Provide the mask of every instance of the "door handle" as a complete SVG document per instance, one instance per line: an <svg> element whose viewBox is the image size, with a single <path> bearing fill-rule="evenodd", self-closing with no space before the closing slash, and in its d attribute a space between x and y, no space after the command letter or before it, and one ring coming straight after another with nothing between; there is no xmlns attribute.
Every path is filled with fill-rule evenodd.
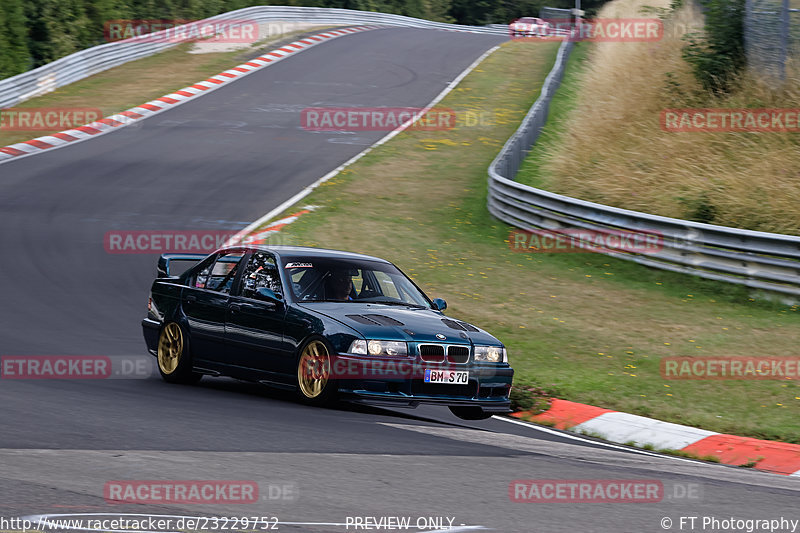
<svg viewBox="0 0 800 533"><path fill-rule="evenodd" d="M241 307L240 304L231 304L229 307L231 311L236 312L241 311Z"/></svg>
<svg viewBox="0 0 800 533"><path fill-rule="evenodd" d="M196 302L197 298L193 295L189 295L186 297L186 301L189 303L191 303Z"/></svg>

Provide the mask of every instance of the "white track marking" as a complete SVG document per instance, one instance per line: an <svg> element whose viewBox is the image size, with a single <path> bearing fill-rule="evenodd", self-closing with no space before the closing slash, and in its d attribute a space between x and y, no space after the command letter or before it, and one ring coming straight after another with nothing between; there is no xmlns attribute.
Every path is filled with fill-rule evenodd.
<svg viewBox="0 0 800 533"><path fill-rule="evenodd" d="M617 450L622 450L643 455L672 459L677 461L690 462L698 462L693 460L669 455L656 453L624 446L617 445L583 437L569 433L556 430L547 427L529 423L523 421L495 415L493 419L523 426L542 432L561 437L566 439L578 441Z"/></svg>
<svg viewBox="0 0 800 533"><path fill-rule="evenodd" d="M245 228L233 238L239 238L251 232L272 218L281 213L310 194L317 187L335 176L375 148L387 142L404 130L414 122L412 118L364 150L302 190L261 217ZM471 64L453 80L421 111L422 115L444 98L448 94L473 70L487 57L501 47L495 46L484 53Z"/></svg>

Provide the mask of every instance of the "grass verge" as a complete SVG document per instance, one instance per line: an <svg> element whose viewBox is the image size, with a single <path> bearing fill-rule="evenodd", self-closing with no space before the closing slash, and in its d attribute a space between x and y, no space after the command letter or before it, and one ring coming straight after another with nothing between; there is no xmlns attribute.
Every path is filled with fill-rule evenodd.
<svg viewBox="0 0 800 533"><path fill-rule="evenodd" d="M797 354L798 310L751 299L744 288L661 271L593 254L520 254L511 251L508 244L509 227L490 217L486 209L487 167L532 104L555 57L556 43L508 42L488 58L438 105L494 117L492 122L440 132L406 131L373 151L318 188L302 202L322 206L282 231L280 242L357 251L390 259L412 277L428 294L448 299L448 313L475 323L497 335L507 345L519 380L557 390L566 399L727 433L800 443L800 389L796 382L736 381L665 381L660 377L659 362L663 356L783 356Z"/></svg>
<svg viewBox="0 0 800 533"><path fill-rule="evenodd" d="M566 131L566 121L577 105L577 98L580 91L579 80L588 59L589 43L576 42L568 59L561 85L551 100L546 124L537 140L535 147L531 150L521 166L516 177L516 181L539 188L547 189L549 185L548 175L542 171L542 166L547 160L548 152L561 145Z"/></svg>

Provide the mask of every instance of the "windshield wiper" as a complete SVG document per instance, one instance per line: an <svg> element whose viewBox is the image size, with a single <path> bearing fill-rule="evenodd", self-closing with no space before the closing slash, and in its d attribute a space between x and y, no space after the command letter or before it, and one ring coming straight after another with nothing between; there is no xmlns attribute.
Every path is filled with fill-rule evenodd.
<svg viewBox="0 0 800 533"><path fill-rule="evenodd" d="M374 301L364 302L367 303L373 303L380 304L395 305L399 305L425 309L427 307L423 305L406 302L401 301L387 300L376 300Z"/></svg>

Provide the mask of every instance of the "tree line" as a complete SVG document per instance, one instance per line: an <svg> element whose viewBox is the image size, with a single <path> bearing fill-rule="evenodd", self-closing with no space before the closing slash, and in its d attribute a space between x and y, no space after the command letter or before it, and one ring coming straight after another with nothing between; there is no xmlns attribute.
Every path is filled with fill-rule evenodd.
<svg viewBox="0 0 800 533"><path fill-rule="evenodd" d="M0 0L0 79L18 74L78 51L104 42L104 24L109 20L132 19L178 19L195 20L254 5L283 5L329 7L385 12L451 23L479 25L493 23L506 24L519 16L538 16L540 8L545 4L551 7L571 7L573 0L284 0L280 1L258 0ZM584 6L598 5L606 0L584 0Z"/></svg>

